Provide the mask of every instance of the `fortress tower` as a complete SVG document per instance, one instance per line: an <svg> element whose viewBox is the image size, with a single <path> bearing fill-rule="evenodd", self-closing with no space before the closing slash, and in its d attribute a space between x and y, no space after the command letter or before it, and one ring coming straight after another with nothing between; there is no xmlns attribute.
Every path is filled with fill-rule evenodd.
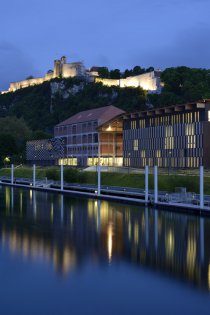
<svg viewBox="0 0 210 315"><path fill-rule="evenodd" d="M9 87L8 91L4 91L4 93L13 92L22 88L26 88L27 87L36 85L41 84L46 81L48 81L54 78L58 78L63 77L61 78L80 77L86 77L86 70L83 64L83 62L79 62L67 63L67 60L65 56L62 56L60 59L54 60L54 69L47 72L43 77L28 79L16 82L14 82L10 83L10 87Z"/></svg>
<svg viewBox="0 0 210 315"><path fill-rule="evenodd" d="M54 76L53 74L54 78L59 77L62 75L61 60L54 60Z"/></svg>

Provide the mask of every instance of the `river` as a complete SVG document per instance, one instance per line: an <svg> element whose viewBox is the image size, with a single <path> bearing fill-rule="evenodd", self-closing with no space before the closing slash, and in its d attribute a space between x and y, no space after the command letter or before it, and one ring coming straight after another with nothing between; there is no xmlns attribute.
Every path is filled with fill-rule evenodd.
<svg viewBox="0 0 210 315"><path fill-rule="evenodd" d="M102 315L123 314L162 314L197 315L210 314L210 219L172 212L156 210L152 208L90 199L74 198L66 195L0 186L0 289L1 295L0 314L4 315L25 314L51 314L98 314Z"/></svg>

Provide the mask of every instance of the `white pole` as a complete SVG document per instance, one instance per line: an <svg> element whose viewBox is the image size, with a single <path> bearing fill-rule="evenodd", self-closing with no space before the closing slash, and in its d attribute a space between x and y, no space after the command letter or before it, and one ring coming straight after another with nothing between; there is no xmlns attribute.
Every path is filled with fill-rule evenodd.
<svg viewBox="0 0 210 315"><path fill-rule="evenodd" d="M154 167L154 203L156 204L158 201L158 170L156 164Z"/></svg>
<svg viewBox="0 0 210 315"><path fill-rule="evenodd" d="M34 163L33 168L33 187L37 186L36 185L36 166Z"/></svg>
<svg viewBox="0 0 210 315"><path fill-rule="evenodd" d="M60 172L61 184L61 190L63 190L63 165L61 162L60 168Z"/></svg>
<svg viewBox="0 0 210 315"><path fill-rule="evenodd" d="M14 166L15 165L11 164L11 183L13 186L14 182Z"/></svg>
<svg viewBox="0 0 210 315"><path fill-rule="evenodd" d="M203 166L200 166L200 208L202 209L204 206L204 171Z"/></svg>
<svg viewBox="0 0 210 315"><path fill-rule="evenodd" d="M145 203L148 203L148 167L146 164L145 169Z"/></svg>
<svg viewBox="0 0 210 315"><path fill-rule="evenodd" d="M101 186L101 175L100 168L100 164L98 164L98 196L100 196Z"/></svg>

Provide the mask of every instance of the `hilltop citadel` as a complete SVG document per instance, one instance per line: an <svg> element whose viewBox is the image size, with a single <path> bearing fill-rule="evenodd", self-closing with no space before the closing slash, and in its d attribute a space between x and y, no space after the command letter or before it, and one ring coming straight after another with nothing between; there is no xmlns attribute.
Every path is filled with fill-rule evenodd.
<svg viewBox="0 0 210 315"><path fill-rule="evenodd" d="M134 76L127 77L122 79L112 79L100 78L99 76L98 69L101 67L93 67L89 69L86 69L82 61L77 62L67 63L67 58L64 56L59 59L54 61L54 69L47 72L44 77L36 78L30 78L16 82L11 82L8 90L0 92L0 94L6 94L4 93L14 92L17 90L31 86L38 85L56 78L64 78L79 77L84 79L89 82L100 82L104 85L109 86L130 87L140 87L146 90L150 93L160 93L161 89L160 75L160 71L153 71L146 73Z"/></svg>

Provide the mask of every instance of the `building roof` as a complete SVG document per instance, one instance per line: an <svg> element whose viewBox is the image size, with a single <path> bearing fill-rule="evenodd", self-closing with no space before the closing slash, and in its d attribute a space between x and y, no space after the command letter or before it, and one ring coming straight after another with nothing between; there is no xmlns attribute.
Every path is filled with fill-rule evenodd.
<svg viewBox="0 0 210 315"><path fill-rule="evenodd" d="M188 111L192 110L205 108L206 104L210 104L210 100L208 99L204 100L202 100L195 102L188 103L182 104L172 105L167 107L159 108L155 108L143 111L138 111L130 113L127 113L123 115L124 117L122 118L126 119L131 118L135 118L140 117L138 118L152 117L158 115L169 114L179 112L177 113L184 111Z"/></svg>
<svg viewBox="0 0 210 315"><path fill-rule="evenodd" d="M116 117L125 113L124 111L114 106L110 105L111 106L107 106L88 110L80 112L73 116L61 122L54 127L69 125L96 120L97 120L99 126Z"/></svg>

